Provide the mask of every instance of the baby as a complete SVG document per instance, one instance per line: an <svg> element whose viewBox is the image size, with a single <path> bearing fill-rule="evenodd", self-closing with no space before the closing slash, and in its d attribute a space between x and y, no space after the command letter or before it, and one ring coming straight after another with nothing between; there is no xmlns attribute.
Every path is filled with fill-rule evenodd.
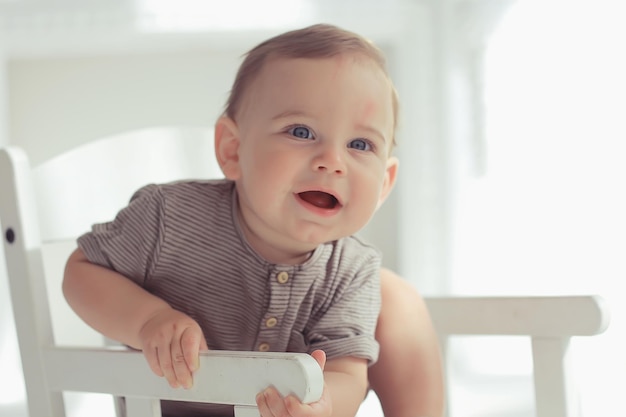
<svg viewBox="0 0 626 417"><path fill-rule="evenodd" d="M248 53L237 74L224 114L217 120L215 130L215 154L226 179L186 181L144 187L135 193L129 204L109 223L94 225L92 231L78 238L78 248L67 261L63 290L70 305L88 324L107 336L142 351L152 370L175 387L190 388L200 350L211 349L309 352L324 370L325 386L321 401L304 405L292 396L283 398L270 386L256 398L262 416L354 416L368 389L368 367L378 360L377 324L381 305L380 254L375 248L355 237L389 195L397 178L398 160L392 154L397 116L397 96L386 70L383 56L375 46L358 35L329 25L317 25L281 34L258 45ZM224 413L219 407L181 402L163 402L164 416L191 416Z"/></svg>

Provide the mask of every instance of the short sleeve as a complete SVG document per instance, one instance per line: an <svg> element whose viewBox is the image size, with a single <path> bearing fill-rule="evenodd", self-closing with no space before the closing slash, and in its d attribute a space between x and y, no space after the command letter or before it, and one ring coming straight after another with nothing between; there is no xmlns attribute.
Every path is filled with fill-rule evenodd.
<svg viewBox="0 0 626 417"><path fill-rule="evenodd" d="M381 262L379 256L372 256L362 266L345 287L334 295L332 303L321 318L313 326L305 337L311 350L323 349L329 359L348 356L366 358L371 366L378 358L379 346L375 338L375 331L381 305L380 280L380 268Z"/></svg>
<svg viewBox="0 0 626 417"><path fill-rule="evenodd" d="M158 185L148 185L137 191L133 196L128 206L121 210L113 221L93 225L92 230L78 238L78 245L90 262L113 270L129 278L140 285L145 285L146 278L150 276L156 262L164 233L164 201Z"/></svg>

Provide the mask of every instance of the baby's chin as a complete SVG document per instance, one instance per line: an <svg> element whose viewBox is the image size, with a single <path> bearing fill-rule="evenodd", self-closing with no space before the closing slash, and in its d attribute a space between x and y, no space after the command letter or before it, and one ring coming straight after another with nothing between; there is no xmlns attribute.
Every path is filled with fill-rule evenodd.
<svg viewBox="0 0 626 417"><path fill-rule="evenodd" d="M324 234L316 233L312 233L308 235L301 235L299 239L298 239L302 245L310 245L312 251L320 245L328 244L349 236L353 235L356 231L353 233L322 233Z"/></svg>

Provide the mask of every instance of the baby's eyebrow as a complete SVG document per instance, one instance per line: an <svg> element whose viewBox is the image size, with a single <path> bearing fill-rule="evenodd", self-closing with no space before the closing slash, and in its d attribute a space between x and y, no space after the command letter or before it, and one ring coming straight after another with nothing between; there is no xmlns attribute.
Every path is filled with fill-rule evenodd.
<svg viewBox="0 0 626 417"><path fill-rule="evenodd" d="M308 115L304 112L299 110L287 110L285 111L280 113L273 117L272 116L272 120L277 120L290 117L299 116L297 117L302 117Z"/></svg>
<svg viewBox="0 0 626 417"><path fill-rule="evenodd" d="M356 127L360 130L366 131L370 133L372 135L377 137L383 141L384 143L388 143L387 139L383 133L379 130L374 127L369 125L360 124Z"/></svg>

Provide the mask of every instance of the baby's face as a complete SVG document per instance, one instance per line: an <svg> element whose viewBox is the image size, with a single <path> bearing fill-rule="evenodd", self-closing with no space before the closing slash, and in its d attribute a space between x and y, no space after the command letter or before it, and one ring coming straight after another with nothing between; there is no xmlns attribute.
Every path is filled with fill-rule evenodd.
<svg viewBox="0 0 626 417"><path fill-rule="evenodd" d="M396 159L390 156L394 127L391 85L382 71L365 59L355 59L352 55L325 59L277 59L267 63L247 94L236 122L239 136L239 173L236 179L240 197L241 212L251 235L264 237L265 244L306 251L319 244L353 234L365 225L390 190L395 177Z"/></svg>

